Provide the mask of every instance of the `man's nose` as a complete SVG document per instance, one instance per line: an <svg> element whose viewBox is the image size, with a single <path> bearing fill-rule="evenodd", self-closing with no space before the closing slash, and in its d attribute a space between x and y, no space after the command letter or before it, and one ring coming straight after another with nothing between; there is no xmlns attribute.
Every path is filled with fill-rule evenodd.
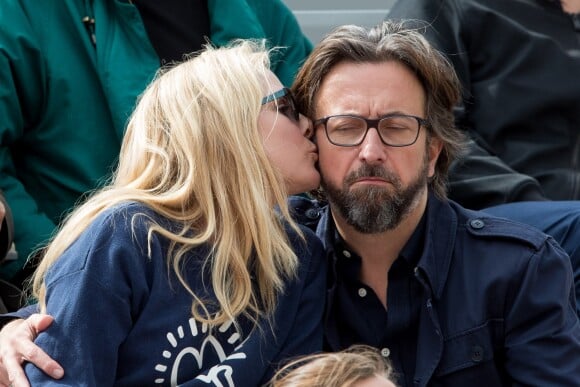
<svg viewBox="0 0 580 387"><path fill-rule="evenodd" d="M359 157L363 160L370 164L375 164L380 163L384 161L386 157L386 147L382 141L376 128L369 128L366 136L360 146L360 150Z"/></svg>

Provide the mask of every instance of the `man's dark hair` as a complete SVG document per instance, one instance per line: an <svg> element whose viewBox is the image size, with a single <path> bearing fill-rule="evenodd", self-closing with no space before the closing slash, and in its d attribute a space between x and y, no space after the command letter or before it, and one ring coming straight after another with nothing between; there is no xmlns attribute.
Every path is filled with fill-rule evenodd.
<svg viewBox="0 0 580 387"><path fill-rule="evenodd" d="M412 27L409 21L385 21L371 29L350 25L342 26L329 33L314 49L297 75L293 89L299 109L313 119L317 119L315 108L316 97L324 78L337 64L345 62L362 63L379 63L391 61L402 63L415 74L423 86L426 96L425 117L428 122L428 135L439 138L444 146L436 165L434 177L430 183L436 195L441 198L446 198L447 175L450 164L463 152L466 141L465 134L455 127L453 109L460 100L460 83L452 66L443 55L429 44L418 28Z"/></svg>

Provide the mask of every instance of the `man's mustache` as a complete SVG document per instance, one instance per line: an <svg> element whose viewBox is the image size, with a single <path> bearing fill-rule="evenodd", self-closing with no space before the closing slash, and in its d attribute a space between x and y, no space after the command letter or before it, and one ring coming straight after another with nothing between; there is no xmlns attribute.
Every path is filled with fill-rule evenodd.
<svg viewBox="0 0 580 387"><path fill-rule="evenodd" d="M369 177L378 177L395 184L399 181L398 177L393 173L387 170L381 166L375 165L364 164L357 170L352 172L346 176L344 182L347 186L354 183L362 178Z"/></svg>

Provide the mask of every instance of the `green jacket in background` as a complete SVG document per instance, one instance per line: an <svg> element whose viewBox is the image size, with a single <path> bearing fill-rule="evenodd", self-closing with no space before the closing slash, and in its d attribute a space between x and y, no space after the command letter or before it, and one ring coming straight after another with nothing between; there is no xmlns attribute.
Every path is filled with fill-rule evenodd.
<svg viewBox="0 0 580 387"><path fill-rule="evenodd" d="M149 40L138 10L130 3L118 0L1 0L0 6L0 187L12 209L14 220L14 240L19 259L3 263L0 276L5 279L13 279L21 270L29 254L49 238L62 218L84 194L107 182L116 163L126 122L138 98L159 67L159 59ZM297 70L311 49L311 44L302 33L291 11L280 0L208 0L212 42L219 46L235 38L268 38L271 46L287 47L273 57L273 69L285 85L290 85ZM85 15L95 19L94 32L96 46L92 42L90 29L82 22Z"/></svg>

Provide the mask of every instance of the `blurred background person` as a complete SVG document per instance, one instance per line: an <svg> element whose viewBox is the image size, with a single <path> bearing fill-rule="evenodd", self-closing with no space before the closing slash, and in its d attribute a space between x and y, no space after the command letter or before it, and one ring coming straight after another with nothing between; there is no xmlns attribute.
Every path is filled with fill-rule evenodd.
<svg viewBox="0 0 580 387"><path fill-rule="evenodd" d="M580 200L580 17L580 0L555 1L551 0L398 0L387 15L388 19L417 19L417 24L431 44L444 53L453 65L462 83L463 98L456 115L457 126L469 132L475 143L470 155L461 163L456 164L450 175L450 193L452 198L469 208L479 209L506 202L549 199L556 200ZM539 183L541 190L534 189L534 180Z"/></svg>

